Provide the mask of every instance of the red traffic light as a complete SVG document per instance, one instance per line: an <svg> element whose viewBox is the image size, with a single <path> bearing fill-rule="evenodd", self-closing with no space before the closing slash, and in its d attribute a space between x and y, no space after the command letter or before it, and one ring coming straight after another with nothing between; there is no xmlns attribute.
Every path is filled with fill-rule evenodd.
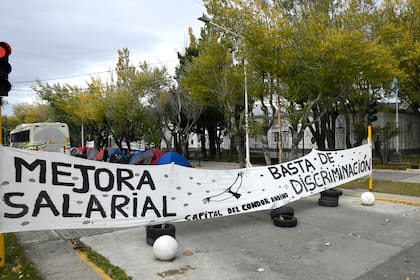
<svg viewBox="0 0 420 280"><path fill-rule="evenodd" d="M2 58L10 55L11 53L11 48L9 44L5 42L0 42L0 58Z"/></svg>
<svg viewBox="0 0 420 280"><path fill-rule="evenodd" d="M11 66L9 62L8 63L9 56L11 53L11 48L9 44L5 42L0 42L0 101L2 96L8 96L8 93L11 89L11 85L8 79L8 75L11 71Z"/></svg>

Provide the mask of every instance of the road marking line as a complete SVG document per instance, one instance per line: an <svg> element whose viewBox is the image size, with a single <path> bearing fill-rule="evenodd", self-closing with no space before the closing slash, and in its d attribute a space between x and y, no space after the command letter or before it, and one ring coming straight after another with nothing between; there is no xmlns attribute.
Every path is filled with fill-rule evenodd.
<svg viewBox="0 0 420 280"><path fill-rule="evenodd" d="M103 279L106 280L112 280L112 278L108 275L100 268L94 264L94 263L89 260L86 254L80 251L78 251L77 254L77 256L91 268Z"/></svg>

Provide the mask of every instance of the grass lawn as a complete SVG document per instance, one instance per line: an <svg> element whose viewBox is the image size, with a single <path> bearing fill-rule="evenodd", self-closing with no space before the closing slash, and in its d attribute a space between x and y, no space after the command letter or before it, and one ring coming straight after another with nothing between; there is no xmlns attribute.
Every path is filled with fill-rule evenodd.
<svg viewBox="0 0 420 280"><path fill-rule="evenodd" d="M420 197L420 184L413 183L397 182L387 181L373 180L373 191L375 192L400 195L415 196ZM339 186L339 188L350 189L364 189L368 190L368 182L367 178L362 180L355 180L346 184Z"/></svg>
<svg viewBox="0 0 420 280"><path fill-rule="evenodd" d="M0 280L14 280L18 279L29 280L41 280L42 278L31 263L27 261L24 251L23 247L19 244L15 235L10 233L6 233L8 234L4 234L5 242L5 257L6 261L4 267L0 267Z"/></svg>

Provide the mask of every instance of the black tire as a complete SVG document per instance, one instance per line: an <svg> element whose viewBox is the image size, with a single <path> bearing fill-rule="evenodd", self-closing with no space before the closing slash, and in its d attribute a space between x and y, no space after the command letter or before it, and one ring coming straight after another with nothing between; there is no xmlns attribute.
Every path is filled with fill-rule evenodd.
<svg viewBox="0 0 420 280"><path fill-rule="evenodd" d="M295 216L294 215L294 209L292 207L288 206L281 206L283 207L276 208L271 210L270 215L272 219L281 215Z"/></svg>
<svg viewBox="0 0 420 280"><path fill-rule="evenodd" d="M273 217L273 224L279 227L295 227L297 224L297 219L295 216L285 215L281 215Z"/></svg>
<svg viewBox="0 0 420 280"><path fill-rule="evenodd" d="M148 225L146 228L146 243L151 246L152 246L156 239L163 235L169 235L175 238L175 226L172 224L159 224L155 225Z"/></svg>
<svg viewBox="0 0 420 280"><path fill-rule="evenodd" d="M321 194L320 198L321 200L332 201L338 201L339 199L339 197L326 196L326 195Z"/></svg>
<svg viewBox="0 0 420 280"><path fill-rule="evenodd" d="M146 237L146 243L151 246L153 246L154 242L156 239L157 238L154 238Z"/></svg>
<svg viewBox="0 0 420 280"><path fill-rule="evenodd" d="M321 199L319 199L318 202L319 205L329 207L337 207L338 205L338 198L336 201Z"/></svg>
<svg viewBox="0 0 420 280"><path fill-rule="evenodd" d="M321 195L323 195L333 197L338 197L342 195L344 191L334 188L326 190L322 192L321 191Z"/></svg>

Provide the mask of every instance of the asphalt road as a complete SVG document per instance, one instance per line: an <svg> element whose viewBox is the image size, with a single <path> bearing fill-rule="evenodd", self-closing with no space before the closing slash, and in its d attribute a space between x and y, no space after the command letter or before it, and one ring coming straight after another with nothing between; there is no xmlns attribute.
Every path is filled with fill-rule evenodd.
<svg viewBox="0 0 420 280"><path fill-rule="evenodd" d="M317 205L317 197L299 201L293 204L298 221L298 226L294 228L281 228L273 226L267 212L261 212L200 222L176 224L178 240L180 247L177 259L171 263L154 260L151 248L145 244L144 229L129 229L118 234L105 234L98 237L87 237L80 240L102 254L110 258L111 262L121 267L135 279L161 279L160 274L170 271L180 271L174 279L355 279L420 279L420 255L418 251L420 239L420 211L418 207L379 202L373 207L361 206L358 198L343 196L340 202L340 207L328 208ZM186 251L190 251L194 254L190 256L182 255Z"/></svg>
<svg viewBox="0 0 420 280"><path fill-rule="evenodd" d="M340 207L322 207L317 204L318 195L292 203L299 224L293 228L282 228L274 226L267 211L195 222L176 223L176 236L179 246L176 259L170 262L159 261L154 258L152 247L146 244L145 227L138 227L118 230L78 231L66 231L19 233L29 256L46 280L53 279L101 279L81 261L77 262L77 256L70 243L64 244L66 238L76 237L120 267L135 279L297 279L344 279L420 279L420 207L377 201L374 206L363 206L353 192L348 192L340 198ZM71 249L62 250L63 246Z"/></svg>

